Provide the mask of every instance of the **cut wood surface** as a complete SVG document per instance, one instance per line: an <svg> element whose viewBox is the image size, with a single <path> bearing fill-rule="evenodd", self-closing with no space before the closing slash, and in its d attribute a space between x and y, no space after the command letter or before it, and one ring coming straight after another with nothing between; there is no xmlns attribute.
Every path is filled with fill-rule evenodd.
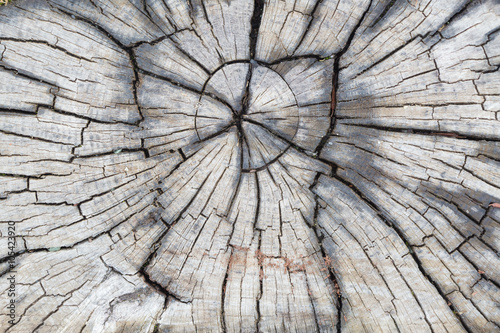
<svg viewBox="0 0 500 333"><path fill-rule="evenodd" d="M500 3L496 0L254 0L16 0L0 8L0 332L368 332L500 332ZM7 306L14 300L14 314Z"/></svg>

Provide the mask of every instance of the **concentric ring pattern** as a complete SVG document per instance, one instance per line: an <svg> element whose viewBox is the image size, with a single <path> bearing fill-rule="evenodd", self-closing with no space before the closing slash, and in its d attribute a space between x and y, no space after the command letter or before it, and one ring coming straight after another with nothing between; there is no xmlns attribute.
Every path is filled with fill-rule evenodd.
<svg viewBox="0 0 500 333"><path fill-rule="evenodd" d="M500 210L493 204L500 201L500 6L497 1L281 0L80 0L17 0L0 9L0 201L2 296L10 287L8 275L16 274L16 314L13 326L5 306L0 313L0 328L8 332L494 332L500 328ZM15 256L6 253L8 225L16 225ZM11 261L16 263L15 273L8 269Z"/></svg>

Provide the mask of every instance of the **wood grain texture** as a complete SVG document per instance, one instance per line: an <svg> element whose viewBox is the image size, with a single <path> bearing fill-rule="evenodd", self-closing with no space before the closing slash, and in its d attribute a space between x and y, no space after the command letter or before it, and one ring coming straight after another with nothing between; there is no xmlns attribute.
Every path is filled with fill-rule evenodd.
<svg viewBox="0 0 500 333"><path fill-rule="evenodd" d="M16 0L0 10L0 332L354 332L496 332L500 330L500 44L500 4L494 0L457 1L329 0L81 0ZM16 274L16 317L11 324L7 305L10 274ZM8 227L15 225L14 253L9 254Z"/></svg>

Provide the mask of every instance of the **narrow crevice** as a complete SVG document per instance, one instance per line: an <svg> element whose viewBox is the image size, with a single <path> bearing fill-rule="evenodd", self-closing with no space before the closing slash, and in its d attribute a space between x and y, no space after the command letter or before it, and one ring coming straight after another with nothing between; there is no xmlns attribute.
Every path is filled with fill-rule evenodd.
<svg viewBox="0 0 500 333"><path fill-rule="evenodd" d="M318 242L320 246L321 254L322 258L325 260L325 264L328 268L329 278L334 288L336 294L337 320L336 329L337 333L341 333L342 298L342 294L335 273L333 265L330 258L326 252L323 242L324 237L323 232L319 230L318 221L319 212L320 206L319 200L320 200L319 196L315 194L315 206L313 220L313 228L318 238ZM317 174L310 188L314 188L317 184L321 173L317 173Z"/></svg>
<svg viewBox="0 0 500 333"><path fill-rule="evenodd" d="M230 129L235 125L233 121L221 129L214 133L209 135L202 138L200 136L196 127L196 121L195 123L195 130L197 134L198 138L199 139L195 142L198 143L200 143L208 141L224 134L229 132Z"/></svg>
<svg viewBox="0 0 500 333"><path fill-rule="evenodd" d="M142 45L146 44L152 46L153 46L169 38L172 35L163 35L153 40L147 41L139 41L129 45L127 48L134 49L139 47Z"/></svg>
<svg viewBox="0 0 500 333"><path fill-rule="evenodd" d="M317 0L310 14L308 14L306 15L311 17L311 18L307 26L303 31L303 33L300 40L297 45L294 49L292 53L293 54L300 48L311 27L313 23L315 18L314 15L316 13L317 9L319 6L323 1L324 0Z"/></svg>
<svg viewBox="0 0 500 333"><path fill-rule="evenodd" d="M381 13L374 22L370 26L370 28L372 28L380 22L386 15L393 6L395 4L396 0L390 0L390 1L385 7Z"/></svg>
<svg viewBox="0 0 500 333"><path fill-rule="evenodd" d="M452 304L441 289L436 281L428 274L426 272L421 261L419 259L412 247L408 242L403 232L395 225L387 219L383 214L381 209L375 203L365 196L362 193L358 188L348 181L337 175L336 174L334 178L346 185L361 199L372 209L376 212L377 216L390 228L395 231L398 236L408 248L408 253L413 259L422 275L426 278L427 281L431 283L442 298L444 300L449 304ZM465 329L470 333L470 329L466 325L464 321L461 317L457 315L458 318ZM455 309L453 305L449 305L452 311L452 312L456 313Z"/></svg>
<svg viewBox="0 0 500 333"><path fill-rule="evenodd" d="M150 12L148 8L147 1L148 0L141 0L142 10L148 18L152 21L152 17Z"/></svg>
<svg viewBox="0 0 500 333"><path fill-rule="evenodd" d="M101 8L103 7L98 6L95 2L95 0L89 0L89 1L91 4L93 6L100 11L101 15L105 15L104 12L105 11Z"/></svg>
<svg viewBox="0 0 500 333"><path fill-rule="evenodd" d="M14 135L18 137L21 137L33 140L35 140L48 143L57 144L64 146L74 146L74 144L55 141L36 136L23 134L0 129L0 133L6 134L9 135Z"/></svg>
<svg viewBox="0 0 500 333"><path fill-rule="evenodd" d="M135 123L133 122L120 121L120 120L105 121L75 113L70 112L59 109L55 109L54 105L44 104L37 104L37 108L44 107L53 111L54 112L84 120L90 121L96 123L109 125L112 124L122 124L130 126L131 125L135 125ZM56 94L53 98L57 98ZM72 100L70 99L65 97L65 99Z"/></svg>
<svg viewBox="0 0 500 333"><path fill-rule="evenodd" d="M142 152L145 158L149 157L149 152L147 149L140 147L142 148L118 148L112 151L105 152L93 154L85 155L78 155L74 154L75 159L76 158L90 158L101 157L105 156L112 155L127 153Z"/></svg>
<svg viewBox="0 0 500 333"><path fill-rule="evenodd" d="M187 302L182 300L168 291L167 289L160 284L152 280L147 272L142 268L138 271L144 279L146 283L159 293L165 296L167 302L168 298L172 298L181 303L188 304L192 302Z"/></svg>
<svg viewBox="0 0 500 333"><path fill-rule="evenodd" d="M39 82L50 86L56 88L60 89L60 88L56 83L52 83L43 79L31 76L30 77L30 73L22 71L22 70L16 68L12 68L5 65L0 65L0 68L6 70L4 71L15 73L13 74L24 78L33 81ZM40 106L44 106L46 105L42 105ZM48 107L51 105L47 106Z"/></svg>
<svg viewBox="0 0 500 333"><path fill-rule="evenodd" d="M322 332L319 321L319 315L318 310L315 305L315 302L311 294L310 289L309 281L306 273L304 271L304 274L306 285L308 292L308 299L311 305L313 312L314 320L315 322L316 330L318 333ZM290 272L288 269L288 273L290 277Z"/></svg>
<svg viewBox="0 0 500 333"><path fill-rule="evenodd" d="M177 150L181 156L184 162L185 161L187 160L187 158L182 149L183 148L180 148Z"/></svg>
<svg viewBox="0 0 500 333"><path fill-rule="evenodd" d="M242 120L252 124L260 127L272 134L272 135L285 142L290 146L297 150L298 151L310 157L314 158L314 154L308 154L306 149L299 146L290 140L284 137L272 129L265 125L259 122L249 118L245 118Z"/></svg>
<svg viewBox="0 0 500 333"><path fill-rule="evenodd" d="M129 48L126 50L129 56L130 62L132 66L134 78L133 78L132 82L134 101L138 111L140 117L141 118L136 121L135 125L139 125L144 119L144 117L141 106L140 106L138 98L138 92L137 92L140 81L138 71L139 70L134 50L131 48Z"/></svg>
<svg viewBox="0 0 500 333"><path fill-rule="evenodd" d="M291 56L280 58L269 63L259 60L256 62L260 65L268 67L278 65L284 62L303 60L312 59L319 61L323 61L331 59L330 57L324 57L320 55L312 54L305 54L307 55Z"/></svg>
<svg viewBox="0 0 500 333"><path fill-rule="evenodd" d="M482 0L478 0L474 1L475 0L470 0L465 2L467 3L461 8L450 16L446 22L438 29L436 30L440 31L445 27L451 23L453 21L458 18L462 15L466 13L466 12L469 8L469 6L474 5L475 5L482 2Z"/></svg>
<svg viewBox="0 0 500 333"><path fill-rule="evenodd" d="M353 124L352 126L360 127L379 130L391 132L397 132L399 133L414 134L439 137L439 136L465 140L480 141L500 142L500 139L484 137L477 135L469 135L471 134L464 135L463 133L455 132L438 131L430 130L409 128L393 127L389 127L376 125L358 124Z"/></svg>
<svg viewBox="0 0 500 333"><path fill-rule="evenodd" d="M209 24L212 37L213 37L218 47L219 48L215 48L216 51L223 64L226 60L221 52L223 52L223 47L222 47L218 38L215 33L213 24L208 15L205 3L204 1L200 1L201 5L205 18L206 22Z"/></svg>
<svg viewBox="0 0 500 333"><path fill-rule="evenodd" d="M262 260L258 260L259 270L259 294L257 299L256 300L256 308L257 316L255 325L256 331L257 332L261 332L260 329L261 315L260 306L260 302L263 296L263 281L264 277L263 266ZM261 250L260 252L262 239L261 238L261 232L259 232L257 255L257 256L261 255ZM258 204L260 201L260 197L258 197ZM255 220L255 223L257 223L257 220Z"/></svg>
<svg viewBox="0 0 500 333"><path fill-rule="evenodd" d="M143 151L145 158L147 158L151 157L149 150L145 147L145 139L143 138L141 138L141 150Z"/></svg>
<svg viewBox="0 0 500 333"><path fill-rule="evenodd" d="M238 127L241 131L241 117L244 115L248 114L248 110L250 101L250 88L253 71L253 61L250 61L246 78L245 88L245 92L241 100L241 112L238 116Z"/></svg>
<svg viewBox="0 0 500 333"><path fill-rule="evenodd" d="M259 232L258 239L258 244L257 251L256 255L258 259L259 271L259 294L256 300L256 310L257 316L255 325L256 331L260 333L259 326L261 319L260 305L260 301L263 295L263 265L261 261L258 256L260 253L262 239L261 238L261 232ZM260 188L259 178L257 173L254 173L255 177L256 193L256 207L253 224L253 229L255 232L257 226L260 210L261 197Z"/></svg>
<svg viewBox="0 0 500 333"><path fill-rule="evenodd" d="M21 115L26 116L24 115L36 116L38 112L39 106L38 108L38 104L35 111L29 110L14 109L10 109L0 108L0 114L4 115L5 114L12 114Z"/></svg>
<svg viewBox="0 0 500 333"><path fill-rule="evenodd" d="M231 248L231 252L230 257L226 271L223 281L221 292L221 316L220 320L221 322L222 332L225 333L227 332L227 327L225 319L225 301L227 284L229 276L229 270L231 266L231 262L233 253L233 248L228 245L228 248Z"/></svg>
<svg viewBox="0 0 500 333"><path fill-rule="evenodd" d="M87 130L92 122L91 120L87 120L87 122L83 128L81 128L80 133L80 140L79 144L74 146L71 150L71 154L72 156L70 160L70 162L73 162L76 157L75 150L83 146L85 140L84 138L85 130Z"/></svg>
<svg viewBox="0 0 500 333"><path fill-rule="evenodd" d="M408 282L405 277L400 270L398 266L392 259L393 258L389 258L391 261L394 267L398 273L408 289L410 290L413 297L419 306L422 311L422 313L424 317L424 319L428 326L431 332L431 333L435 332L432 326L432 324L427 317L427 315L421 302L416 295ZM397 309L395 305L394 307L396 309Z"/></svg>
<svg viewBox="0 0 500 333"><path fill-rule="evenodd" d="M256 54L256 50L259 30L261 23L263 13L264 5L265 0L254 0L254 8L253 15L251 19L250 45L250 59L254 59Z"/></svg>
<svg viewBox="0 0 500 333"><path fill-rule="evenodd" d="M209 75L214 73L216 71L212 72L205 66L205 65L192 56L186 51L174 40L173 40L171 36L176 34L185 30L190 30L188 29L183 29L175 32L174 34L167 36L168 38L182 54L184 56L191 61L200 67L205 73L209 74Z"/></svg>
<svg viewBox="0 0 500 333"><path fill-rule="evenodd" d="M170 231L171 227L170 225L166 224L164 220L162 219L161 219L163 223L167 228L150 247L152 250L141 266L140 270L139 270L143 275L147 275L146 270L147 268L155 257L158 249L160 248L162 240L167 234ZM149 279L149 274L148 277Z"/></svg>
<svg viewBox="0 0 500 333"><path fill-rule="evenodd" d="M210 93L204 91L205 87L209 80L206 81L204 86L201 91L191 87L182 84L170 78L144 70L139 68L138 73L155 78L161 80L165 81L175 86L194 93L200 96L200 101L203 96L208 96L219 102L227 107L234 113L230 104L224 100L220 98L214 94Z"/></svg>
<svg viewBox="0 0 500 333"><path fill-rule="evenodd" d="M243 155L243 136L241 132L238 135L238 143L240 147L239 152L239 168L240 172L238 174L238 181L235 189L231 197L229 205L226 214L226 218L231 216L236 199L238 196L241 185L242 179L242 173L244 160ZM236 220L237 222L239 211L233 221L231 221L232 225L231 232L228 238L226 246L231 246L231 241L235 230ZM233 251L231 249L231 254Z"/></svg>
<svg viewBox="0 0 500 333"><path fill-rule="evenodd" d="M332 85L331 107L330 120L330 124L329 128L327 132L323 137L315 151L315 156L320 156L323 149L334 130L336 123L336 99L339 83L340 60L343 55L349 48L352 42L357 31L361 25L371 6L373 0L370 0L370 2L360 19L356 25L353 29L345 45L335 56L333 72Z"/></svg>
<svg viewBox="0 0 500 333"><path fill-rule="evenodd" d="M361 71L349 80L353 80L355 79L376 66L389 58L394 55L407 46L413 42L418 39L422 39L424 37L420 35L416 35L416 36L412 38L385 55L381 58L376 61L366 68Z"/></svg>
<svg viewBox="0 0 500 333"><path fill-rule="evenodd" d="M96 62L91 59L89 59L70 52L62 47L52 44L44 40L25 39L21 39L9 37L1 37L1 42L5 41L20 42L27 43L42 44L50 47L53 49L63 52L68 55L72 57L76 58L80 60L85 60L89 62L95 63Z"/></svg>
<svg viewBox="0 0 500 333"><path fill-rule="evenodd" d="M473 333L473 332L466 324L464 320L461 316L457 314L459 312L458 311L453 304L447 297L444 293L440 288L437 282L435 281L426 273L422 263L416 254L412 251L411 250L410 254L414 260L417 265L418 268L422 275L433 285L435 289L446 303L450 310L454 313L464 329L469 333Z"/></svg>
<svg viewBox="0 0 500 333"><path fill-rule="evenodd" d="M462 257L467 258L467 262L472 266L474 267L474 268L477 272L481 272L480 274L483 279L487 281L493 285L499 290L500 288L500 284L494 280L490 278L486 272L482 271L478 265L469 258L469 256L465 255L459 248L458 251ZM489 247L487 247L493 251L491 252L497 254L495 253L497 252ZM479 238L478 241L482 241ZM485 245L487 244L482 243Z"/></svg>

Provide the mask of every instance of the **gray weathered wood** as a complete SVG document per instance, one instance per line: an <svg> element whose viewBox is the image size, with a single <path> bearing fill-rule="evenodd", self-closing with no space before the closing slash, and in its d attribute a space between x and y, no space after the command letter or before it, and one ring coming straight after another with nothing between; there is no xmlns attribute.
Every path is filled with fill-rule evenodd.
<svg viewBox="0 0 500 333"><path fill-rule="evenodd" d="M500 330L500 209L491 204L500 202L500 4L495 0L456 1L328 0L81 0L16 0L0 8L0 332L495 332ZM10 275L16 276L16 297L8 296ZM9 226L15 225L16 247L9 249ZM13 324L6 306L13 298L17 307Z"/></svg>

